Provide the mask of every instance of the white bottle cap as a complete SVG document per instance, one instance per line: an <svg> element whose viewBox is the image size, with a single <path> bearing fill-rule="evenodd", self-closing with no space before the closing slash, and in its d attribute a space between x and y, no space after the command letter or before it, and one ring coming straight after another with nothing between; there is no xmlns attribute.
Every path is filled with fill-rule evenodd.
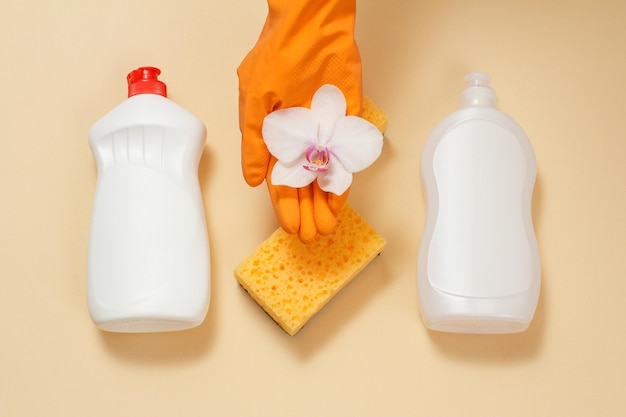
<svg viewBox="0 0 626 417"><path fill-rule="evenodd" d="M490 77L487 73L479 72L471 72L466 75L465 79L467 86L462 92L460 96L460 107L495 107L496 103L496 95L494 90L488 85L490 81Z"/></svg>

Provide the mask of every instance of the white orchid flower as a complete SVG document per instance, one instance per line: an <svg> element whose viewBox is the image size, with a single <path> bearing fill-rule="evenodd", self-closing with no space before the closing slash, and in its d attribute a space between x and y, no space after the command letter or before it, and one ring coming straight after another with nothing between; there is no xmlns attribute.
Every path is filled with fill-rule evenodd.
<svg viewBox="0 0 626 417"><path fill-rule="evenodd" d="M343 194L352 184L352 174L368 167L377 159L381 152L383 143L383 136L377 128L365 119L355 116L346 116L346 100L343 94L336 86L327 84L319 88L312 98L311 108L294 107L277 110L267 115L263 121L262 134L269 151L277 160L271 175L271 180L274 185L284 185L296 188L307 186L317 179L319 185L322 190L339 195Z"/></svg>

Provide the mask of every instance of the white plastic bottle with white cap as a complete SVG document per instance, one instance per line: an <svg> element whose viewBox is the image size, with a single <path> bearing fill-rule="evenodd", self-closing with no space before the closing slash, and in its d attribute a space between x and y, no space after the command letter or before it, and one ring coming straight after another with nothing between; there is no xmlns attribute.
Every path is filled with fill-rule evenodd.
<svg viewBox="0 0 626 417"><path fill-rule="evenodd" d="M87 295L90 314L99 329L114 332L156 332L189 329L202 323L208 310L210 295L210 275L209 246L205 216L198 178L198 166L206 137L206 130L202 122L188 111L167 98L165 84L158 80L159 68L143 67L128 73L128 98L97 122L89 131L89 143L96 162L98 174L88 246Z"/></svg>
<svg viewBox="0 0 626 417"><path fill-rule="evenodd" d="M530 142L521 127L511 118L496 108L496 94L489 85L489 75L482 73L471 73L466 76L467 86L460 95L460 109L443 119L431 133L422 151L421 171L427 204L426 220L419 250L417 279L422 317L428 329L459 333L514 333L526 330L534 315L540 291L540 258L531 215L531 203L536 174L536 159Z"/></svg>

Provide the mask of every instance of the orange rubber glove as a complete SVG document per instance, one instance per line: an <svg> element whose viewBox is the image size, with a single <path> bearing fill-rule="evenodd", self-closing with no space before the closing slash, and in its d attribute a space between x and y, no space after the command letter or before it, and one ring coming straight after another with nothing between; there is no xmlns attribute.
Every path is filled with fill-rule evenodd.
<svg viewBox="0 0 626 417"><path fill-rule="evenodd" d="M340 196L321 190L316 181L308 186L300 188L273 185L270 178L275 158L269 154L261 133L264 118L272 111L289 107L309 107L314 94L323 84L333 84L343 92L347 102L347 115L360 115L362 107L362 83L361 60L354 36L356 0L268 0L269 12L259 39L238 68L239 84L239 117L242 136L242 166L244 178L249 185L256 186L266 181L277 218L282 228L289 233L298 233L301 240L306 242L314 239L317 233L330 234L335 228L337 214L346 201L349 190Z"/></svg>

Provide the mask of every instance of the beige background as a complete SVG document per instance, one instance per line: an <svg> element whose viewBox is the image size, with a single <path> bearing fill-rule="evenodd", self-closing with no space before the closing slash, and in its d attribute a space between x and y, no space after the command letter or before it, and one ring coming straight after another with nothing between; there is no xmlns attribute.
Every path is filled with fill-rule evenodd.
<svg viewBox="0 0 626 417"><path fill-rule="evenodd" d="M255 41L267 12L264 0L198 1L153 1L3 0L0 6L0 331L0 416L617 416L626 413L626 301L626 163L626 1L359 0L356 36L363 56L365 92L389 114L390 122L383 154L374 167L356 176L350 201L388 241L387 249L293 339L281 331L238 286L231 271L276 227L265 187L250 189L240 175L236 67ZM209 228L212 262L212 303L204 325L181 333L139 335L106 334L95 329L87 312L85 292L86 245L97 172L87 142L88 127L125 98L127 72L141 65L160 66L172 99L200 116L210 133L199 171ZM515 118L530 136L538 161L538 177L532 209L542 258L542 293L535 319L527 333L503 336L476 336L429 333L419 317L415 278L417 252L424 219L418 161L423 143L436 122L455 109L465 73L474 70L490 72L502 109Z"/></svg>

